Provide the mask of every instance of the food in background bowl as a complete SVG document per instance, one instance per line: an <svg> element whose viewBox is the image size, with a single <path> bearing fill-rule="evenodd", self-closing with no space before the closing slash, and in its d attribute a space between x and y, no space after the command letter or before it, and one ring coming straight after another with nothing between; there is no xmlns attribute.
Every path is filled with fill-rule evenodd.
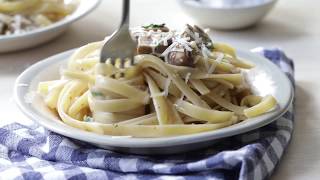
<svg viewBox="0 0 320 180"><path fill-rule="evenodd" d="M4 35L19 34L37 29L43 27L50 25L64 18L73 12L77 7L79 1L73 0L69 1L59 0L0 0L0 35Z"/></svg>
<svg viewBox="0 0 320 180"><path fill-rule="evenodd" d="M171 30L163 24L153 24L136 28L131 31L138 44L133 66L128 61L122 65L118 59L113 66L108 59L105 64L99 63L99 52L104 42L93 43L80 48L70 57L67 68L61 71L61 79L39 83L38 92L42 97L47 106L60 117L63 122L71 126L84 130L97 133L118 136L147 137L157 137L176 136L214 130L226 127L266 113L276 106L277 102L273 96L269 95L262 97L253 94L242 73L248 70L254 66L238 58L234 49L228 45L213 42L206 32L197 26L188 25L182 32Z"/></svg>

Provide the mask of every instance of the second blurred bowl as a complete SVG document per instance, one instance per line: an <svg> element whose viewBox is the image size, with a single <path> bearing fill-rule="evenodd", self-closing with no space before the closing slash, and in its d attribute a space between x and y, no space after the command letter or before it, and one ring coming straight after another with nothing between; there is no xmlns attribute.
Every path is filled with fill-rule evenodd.
<svg viewBox="0 0 320 180"><path fill-rule="evenodd" d="M193 17L197 23L217 29L227 29L225 30L239 29L247 27L253 25L261 20L273 7L277 1L277 0L221 0L178 0L178 2L186 13L187 13Z"/></svg>

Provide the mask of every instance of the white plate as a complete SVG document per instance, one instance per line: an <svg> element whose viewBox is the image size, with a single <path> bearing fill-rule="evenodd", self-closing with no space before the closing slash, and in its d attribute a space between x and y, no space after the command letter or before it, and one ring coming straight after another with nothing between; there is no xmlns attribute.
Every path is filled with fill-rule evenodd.
<svg viewBox="0 0 320 180"><path fill-rule="evenodd" d="M72 23L83 17L95 9L102 0L79 0L79 5L77 9L70 15L65 18L46 27L33 30L33 31L15 35L0 35L0 53L15 51L33 47L53 39L64 32Z"/></svg>
<svg viewBox="0 0 320 180"><path fill-rule="evenodd" d="M167 154L193 150L213 144L217 140L249 131L261 127L270 123L278 118L286 112L293 98L293 92L291 84L286 75L276 66L268 60L255 54L245 51L238 51L239 56L255 64L257 66L249 71L247 75L256 93L264 95L271 94L278 100L278 107L274 110L256 118L249 119L241 123L228 127L214 131L205 132L191 135L185 135L176 137L156 138L148 138L114 137L107 135L100 135L74 128L65 124L50 112L41 99L37 96L30 102L31 92L35 92L39 81L54 80L59 78L59 68L67 63L67 59L75 50L71 50L54 56L37 63L30 67L20 75L16 81L14 91L16 101L21 110L31 119L50 130L62 135L94 144L100 147L114 150L142 154Z"/></svg>

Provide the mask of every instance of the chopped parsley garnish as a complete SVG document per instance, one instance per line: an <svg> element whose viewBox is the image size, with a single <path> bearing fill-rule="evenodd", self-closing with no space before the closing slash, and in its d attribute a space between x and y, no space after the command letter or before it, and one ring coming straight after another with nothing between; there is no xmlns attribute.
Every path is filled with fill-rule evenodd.
<svg viewBox="0 0 320 180"><path fill-rule="evenodd" d="M92 96L97 97L97 96L104 97L104 94L100 92L91 92Z"/></svg>
<svg viewBox="0 0 320 180"><path fill-rule="evenodd" d="M93 118L90 116L85 115L83 118L83 121L86 122L93 122Z"/></svg>
<svg viewBox="0 0 320 180"><path fill-rule="evenodd" d="M165 27L165 23L161 24L151 24L144 26L142 26L143 28L148 29L156 29Z"/></svg>

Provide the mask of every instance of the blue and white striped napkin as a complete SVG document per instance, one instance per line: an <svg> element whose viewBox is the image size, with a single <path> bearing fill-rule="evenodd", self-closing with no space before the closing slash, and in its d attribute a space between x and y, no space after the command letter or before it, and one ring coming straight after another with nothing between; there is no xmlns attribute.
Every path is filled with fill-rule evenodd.
<svg viewBox="0 0 320 180"><path fill-rule="evenodd" d="M101 149L75 140L70 139L49 131L35 124L31 126L26 126L19 124L10 124L0 128L0 179L24 179L28 180L49 179L76 179L83 180L110 179L127 180L142 179L228 179L255 180L268 178L274 170L290 140L293 127L294 114L293 113L293 105L290 110L282 117L274 122L262 128L240 135L228 138L206 149L177 155L167 156L143 156L123 154ZM293 71L294 71L293 63L283 52L278 49L268 49L259 48L252 50L262 55L269 59L277 65L287 74L294 85Z"/></svg>

